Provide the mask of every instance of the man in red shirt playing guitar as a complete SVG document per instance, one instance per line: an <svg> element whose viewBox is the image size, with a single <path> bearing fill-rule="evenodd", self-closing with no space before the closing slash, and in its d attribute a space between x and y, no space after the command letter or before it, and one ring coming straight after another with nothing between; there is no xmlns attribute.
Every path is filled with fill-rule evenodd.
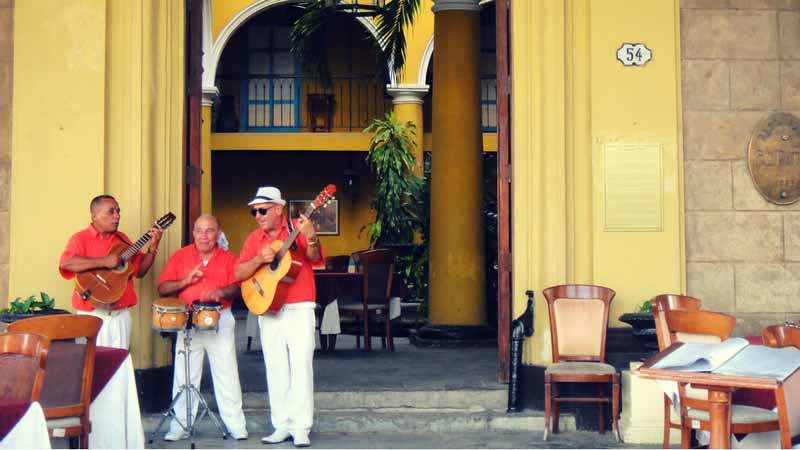
<svg viewBox="0 0 800 450"><path fill-rule="evenodd" d="M303 262L298 276L288 287L286 294L286 303L277 314L264 314L259 316L260 335L267 376L271 421L275 431L261 440L264 443L276 444L292 438L295 446L306 447L310 445L309 433L313 422L313 354L315 346L315 288L312 264L322 259L322 252L313 224L303 215L293 224L300 228L301 232L296 241L295 258ZM273 262L276 252L268 245L275 240L286 241L289 231L283 211L285 203L278 189L272 186L259 188L254 199L248 204L259 227L248 236L236 264L236 279L241 282L251 277L261 266Z"/></svg>
<svg viewBox="0 0 800 450"><path fill-rule="evenodd" d="M247 439L248 435L242 407L242 395L237 362L234 330L235 320L230 309L232 301L240 293L234 274L235 256L217 245L220 229L218 220L210 214L202 214L195 222L193 229L193 243L178 250L169 259L158 280L158 294L165 297L177 296L191 308L194 300L220 302L222 307L217 326L219 330L191 330L193 343L190 355L191 383L199 387L202 379L204 354L208 354L215 395L222 420L233 438L239 440ZM178 333L176 341L174 369L173 398L185 382L184 358L177 355L184 349L184 334L188 331L183 330ZM178 441L189 436L174 418L165 437L165 441ZM173 409L181 423L186 424L186 397L182 396ZM192 414L196 414L198 402L194 401Z"/></svg>
<svg viewBox="0 0 800 450"><path fill-rule="evenodd" d="M115 198L109 195L99 195L90 202L91 224L85 229L74 234L70 239L60 259L59 270L63 278L71 279L79 272L100 268L112 269L120 264L120 254L108 253L114 245L120 243L131 244L130 238L118 230L120 219L120 208ZM129 308L137 304L137 297L134 289L133 276L128 281L123 295L111 310L96 309L87 301L82 298L76 287L72 297L72 304L76 309L78 314L87 314L94 315L102 319L103 323L96 340L97 346L103 346L129 349L132 323ZM147 253L135 255L130 261L137 278L142 278L147 274L155 259L162 233L156 226L149 230L152 239Z"/></svg>

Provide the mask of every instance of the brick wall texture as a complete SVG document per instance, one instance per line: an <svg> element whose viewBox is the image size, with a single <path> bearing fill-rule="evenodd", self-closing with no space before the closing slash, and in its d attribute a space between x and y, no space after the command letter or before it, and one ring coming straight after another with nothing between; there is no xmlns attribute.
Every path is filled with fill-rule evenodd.
<svg viewBox="0 0 800 450"><path fill-rule="evenodd" d="M8 290L8 283L10 223L9 219L11 179L11 121L13 50L13 14L14 0L0 0L0 308L7 304Z"/></svg>
<svg viewBox="0 0 800 450"><path fill-rule="evenodd" d="M751 133L759 121L776 111L790 112L800 116L800 0L681 0L682 89L685 179L687 294L701 298L705 309L734 313L739 321L734 334L759 334L764 325L800 319L800 202L787 206L773 205L762 198L751 181L747 166L747 149Z"/></svg>

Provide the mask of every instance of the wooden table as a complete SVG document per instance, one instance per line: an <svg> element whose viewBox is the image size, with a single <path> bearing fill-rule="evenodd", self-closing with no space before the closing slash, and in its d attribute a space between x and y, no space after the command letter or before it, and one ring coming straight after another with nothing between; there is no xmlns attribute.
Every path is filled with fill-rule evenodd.
<svg viewBox="0 0 800 450"><path fill-rule="evenodd" d="M640 378L688 383L696 388L708 390L709 409L711 430L709 448L730 448L730 426L729 417L732 392L739 388L761 389L770 390L777 395L782 383L774 378L767 378L717 374L704 372L694 372L660 369L653 369L652 366L682 345L682 343L675 343L664 351L657 354L646 360L638 370Z"/></svg>
<svg viewBox="0 0 800 450"><path fill-rule="evenodd" d="M316 287L316 302L324 312L325 307L334 300L344 295L349 295L360 299L363 279L363 273L315 271L314 276ZM324 335L320 333L320 344L323 351L331 351L335 349L337 335Z"/></svg>

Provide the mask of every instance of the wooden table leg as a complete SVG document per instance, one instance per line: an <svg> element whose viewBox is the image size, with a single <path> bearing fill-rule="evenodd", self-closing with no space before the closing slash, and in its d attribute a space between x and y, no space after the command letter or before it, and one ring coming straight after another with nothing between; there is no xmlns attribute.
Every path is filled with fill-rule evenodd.
<svg viewBox="0 0 800 450"><path fill-rule="evenodd" d="M730 408L731 390L727 388L714 387L708 386L708 397L709 403L710 425L711 427L709 448L720 449L726 449L730 448Z"/></svg>

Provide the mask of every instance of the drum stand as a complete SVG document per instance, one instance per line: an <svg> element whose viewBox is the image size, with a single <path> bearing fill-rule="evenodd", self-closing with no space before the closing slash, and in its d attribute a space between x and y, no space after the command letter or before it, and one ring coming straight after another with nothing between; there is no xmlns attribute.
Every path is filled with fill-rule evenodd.
<svg viewBox="0 0 800 450"><path fill-rule="evenodd" d="M184 348L180 353L184 354L185 377L184 382L166 410L161 413L162 416L156 428L151 434L148 443L153 444L155 437L168 417L174 418L188 435L191 443L191 449L195 449L194 435L196 423L203 419L206 414L210 417L218 430L222 435L223 440L227 438L228 434L226 429L214 412L210 410L206 401L198 388L191 383L190 372L190 358L191 334L192 322L190 316L184 335ZM184 393L186 396L186 425L183 424L174 411L174 407ZM200 410L197 418L195 421L192 413L193 407L193 398L196 396L199 402Z"/></svg>

